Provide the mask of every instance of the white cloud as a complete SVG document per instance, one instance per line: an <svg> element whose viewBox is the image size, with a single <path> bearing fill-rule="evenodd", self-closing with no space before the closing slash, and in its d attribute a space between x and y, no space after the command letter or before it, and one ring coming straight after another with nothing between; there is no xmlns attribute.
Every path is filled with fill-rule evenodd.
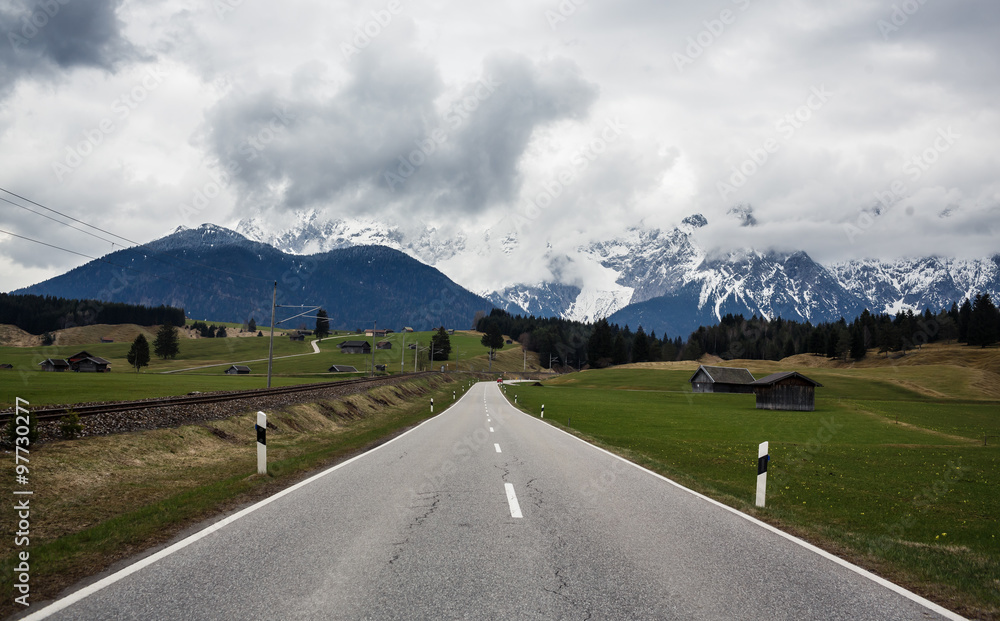
<svg viewBox="0 0 1000 621"><path fill-rule="evenodd" d="M419 222L464 232L472 244L489 227L515 226L527 206L559 181L558 197L520 225L521 251L453 269L476 283L501 283L516 273L528 281L552 277L553 260L586 240L609 236L635 225L671 226L690 213L703 212L711 222L698 236L706 246L802 249L820 261L926 254L981 255L997 252L1000 193L996 156L1000 6L986 0L923 3L914 15L893 16L893 3L870 0L831 2L720 0L711 3L587 2L553 22L559 2L465 3L447 0L426 4L372 0L360 3L297 0L282 5L201 3L185 0L158 3L134 1L91 4L84 15L68 11L20 49L7 45L0 53L0 165L4 187L134 240L150 240L182 224L230 223L259 210L273 214L314 207L332 218L364 214L401 226ZM0 290L12 289L79 264L79 259L9 239L0 245ZM108 245L1 203L2 227L96 256ZM385 176L440 127L448 132L404 184L389 188ZM886 213L855 236L844 233L896 183L905 186ZM102 139L62 178L52 169L90 136ZM725 214L736 202L752 203L758 226L741 227ZM610 121L627 128L598 154L586 152ZM746 161L753 174L724 197L720 189ZM946 150L928 151L948 128L960 136ZM0 10L0 24L17 32L20 12ZM480 83L494 77L504 86L483 98ZM470 108L456 125L448 115L468 97ZM132 92L144 98L132 108L114 103ZM571 263L558 268L565 279L580 279ZM115 122L112 131L99 131L105 117ZM818 106L816 88L831 94ZM586 168L572 164L583 152Z"/></svg>

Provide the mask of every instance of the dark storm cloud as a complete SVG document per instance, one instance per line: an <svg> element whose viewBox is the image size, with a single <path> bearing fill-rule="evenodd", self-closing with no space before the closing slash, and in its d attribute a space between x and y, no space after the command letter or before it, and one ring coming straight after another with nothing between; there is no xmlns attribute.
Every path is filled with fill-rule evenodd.
<svg viewBox="0 0 1000 621"><path fill-rule="evenodd" d="M331 95L280 97L273 93L233 91L210 112L205 124L205 140L223 165L236 163L236 177L242 207L251 209L278 208L294 209L335 203L345 212L363 213L373 208L422 209L428 215L479 211L493 204L516 199L521 179L518 164L535 130L555 121L583 118L597 95L597 89L585 80L570 60L532 61L518 55L493 55L484 62L480 78L447 91L435 62L412 48L408 41L397 39L376 42L350 61L350 78ZM274 123L278 111L285 111L286 122ZM254 140L262 131L268 140Z"/></svg>
<svg viewBox="0 0 1000 621"><path fill-rule="evenodd" d="M93 67L111 71L121 62L136 56L135 48L122 36L122 23L116 13L123 0L96 0L89 2L62 0L38 0L33 2L14 2L0 8L0 31L4 39L0 48L0 96L7 94L20 78L35 77L78 67Z"/></svg>

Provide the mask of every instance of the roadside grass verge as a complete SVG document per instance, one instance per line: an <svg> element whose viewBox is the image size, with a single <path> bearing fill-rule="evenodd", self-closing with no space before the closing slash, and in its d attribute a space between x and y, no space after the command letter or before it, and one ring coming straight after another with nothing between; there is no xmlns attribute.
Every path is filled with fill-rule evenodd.
<svg viewBox="0 0 1000 621"><path fill-rule="evenodd" d="M1000 446L983 446L983 433L1000 434L1000 401L936 399L894 383L839 377L810 370L808 374L833 388L818 390L816 412L786 412L755 410L753 395L697 394L682 391L691 371L607 370L564 376L539 386L508 387L507 398L518 397L518 407L537 418L544 403L545 420L693 489L808 540L970 618L1000 619L1000 542L995 520L1000 513ZM757 445L766 439L771 445L766 509L754 507Z"/></svg>
<svg viewBox="0 0 1000 621"><path fill-rule="evenodd" d="M278 428L268 432L268 475L256 475L255 412L245 412L230 418L174 428L57 442L32 447L31 458L31 591L30 600L34 605L57 596L60 591L146 549L166 543L186 529L275 493L314 472L374 446L430 417L429 398L448 405L453 389L462 394L465 380L441 375L382 387L336 400L299 404L268 412L268 420ZM22 609L13 603L13 523L5 521L0 580L0 615L7 616ZM0 492L12 498L13 475L0 483Z"/></svg>

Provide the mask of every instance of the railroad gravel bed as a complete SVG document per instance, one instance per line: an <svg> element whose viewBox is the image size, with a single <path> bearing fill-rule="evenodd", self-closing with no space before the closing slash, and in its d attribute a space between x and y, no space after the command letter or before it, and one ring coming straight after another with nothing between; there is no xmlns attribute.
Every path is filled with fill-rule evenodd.
<svg viewBox="0 0 1000 621"><path fill-rule="evenodd" d="M187 424L228 418L248 411L271 410L285 406L339 398L367 391L375 387L397 384L413 380L413 377L399 377L377 378L370 382L329 387L303 392L262 396L252 396L214 403L166 406L91 415L79 418L82 428L79 437L105 435L144 430L175 427ZM62 439L60 421L38 421L37 428L39 435L36 443ZM98 405L94 404L75 404L80 405Z"/></svg>

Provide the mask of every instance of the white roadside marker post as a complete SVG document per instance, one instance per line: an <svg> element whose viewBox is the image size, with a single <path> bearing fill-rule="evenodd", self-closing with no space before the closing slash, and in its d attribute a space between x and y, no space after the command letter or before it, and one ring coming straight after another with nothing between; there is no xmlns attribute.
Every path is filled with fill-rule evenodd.
<svg viewBox="0 0 1000 621"><path fill-rule="evenodd" d="M257 438L257 468L258 474L267 474L266 453L266 428L267 424L266 415L263 411L258 411L257 416L257 421L255 427Z"/></svg>
<svg viewBox="0 0 1000 621"><path fill-rule="evenodd" d="M544 418L544 404L542 404L541 407L541 418Z"/></svg>
<svg viewBox="0 0 1000 621"><path fill-rule="evenodd" d="M756 507L765 507L766 480L767 476L767 467L769 459L768 448L768 442L765 441L759 445L758 456L756 499Z"/></svg>
<svg viewBox="0 0 1000 621"><path fill-rule="evenodd" d="M430 400L430 412L433 413L434 409L434 401L432 397Z"/></svg>
<svg viewBox="0 0 1000 621"><path fill-rule="evenodd" d="M453 390L453 401L457 400L456 399L456 391Z"/></svg>

